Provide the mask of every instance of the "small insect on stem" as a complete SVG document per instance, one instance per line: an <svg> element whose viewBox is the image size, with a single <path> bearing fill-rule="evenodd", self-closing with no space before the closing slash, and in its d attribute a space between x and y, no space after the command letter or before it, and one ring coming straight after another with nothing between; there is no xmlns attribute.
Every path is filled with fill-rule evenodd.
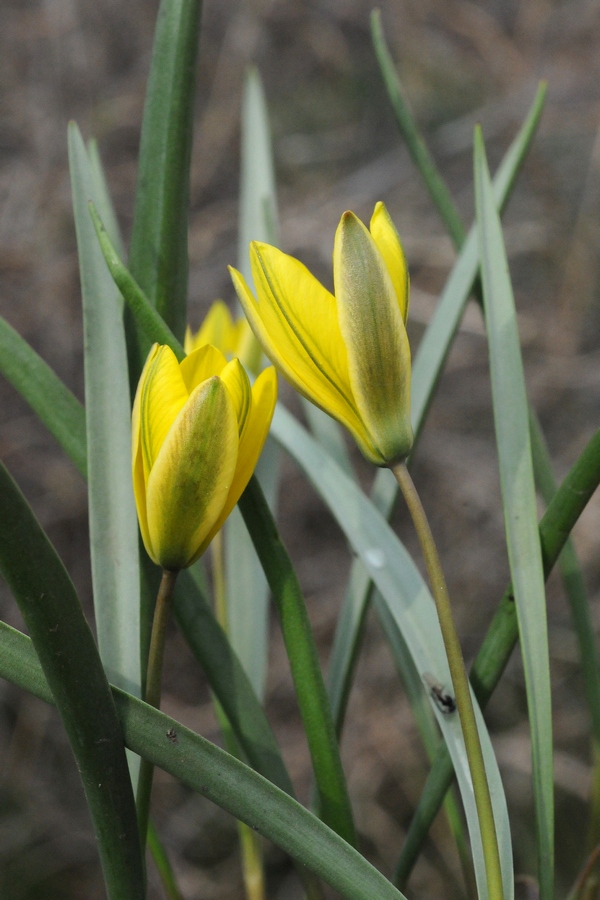
<svg viewBox="0 0 600 900"><path fill-rule="evenodd" d="M444 689L443 685L434 678L435 677L426 671L422 677L432 699L439 710L444 714L450 714L456 712L456 702L454 697Z"/></svg>

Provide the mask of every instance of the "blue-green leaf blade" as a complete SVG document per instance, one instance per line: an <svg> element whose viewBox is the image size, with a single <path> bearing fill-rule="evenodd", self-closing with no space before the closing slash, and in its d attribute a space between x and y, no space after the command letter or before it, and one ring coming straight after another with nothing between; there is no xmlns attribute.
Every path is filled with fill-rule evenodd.
<svg viewBox="0 0 600 900"><path fill-rule="evenodd" d="M112 682L139 696L141 689L140 636L140 592L137 521L131 475L131 432L127 359L119 293L105 263L89 213L88 202L97 198L94 180L86 149L76 124L69 125L69 152L83 304L90 538L93 590L99 650L108 675Z"/></svg>
<svg viewBox="0 0 600 900"><path fill-rule="evenodd" d="M500 223L487 165L481 132L477 128L475 140L475 190L485 314L489 343L491 382L508 553L516 605L528 703L532 745L534 793L538 844L538 874L541 900L551 900L553 889L554 830L551 695L544 576L537 518L537 510L529 428L528 408L515 307Z"/></svg>

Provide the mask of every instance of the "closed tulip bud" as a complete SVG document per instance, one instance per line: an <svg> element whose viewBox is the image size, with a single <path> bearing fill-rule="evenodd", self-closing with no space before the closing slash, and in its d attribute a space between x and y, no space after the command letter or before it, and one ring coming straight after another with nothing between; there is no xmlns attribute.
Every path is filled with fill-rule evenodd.
<svg viewBox="0 0 600 900"><path fill-rule="evenodd" d="M206 344L211 344L216 347L228 358L237 356L250 374L257 375L261 368L262 350L250 328L247 319L242 316L235 321L226 305L222 300L217 300L212 305L199 330L194 335L188 325L185 336L184 345L185 352L188 354Z"/></svg>
<svg viewBox="0 0 600 900"><path fill-rule="evenodd" d="M251 387L245 371L237 358L228 362L222 353L210 344L192 352L180 364L169 347L155 344L151 350L140 379L134 403L132 423L132 456L134 491L142 538L150 558L165 569L176 570L189 566L202 554L237 502L252 475L270 426L277 395L276 373L272 367L265 370Z"/></svg>
<svg viewBox="0 0 600 900"><path fill-rule="evenodd" d="M369 230L351 211L343 214L336 233L333 260L335 296L319 283L302 263L269 245L253 241L250 252L256 299L241 274L230 267L236 291L253 331L266 354L289 382L302 394L350 430L366 458L380 466L392 466L406 458L412 446L413 438L410 420L410 389L411 355L406 329L409 294L409 280L404 256L397 232L383 203L376 204Z"/></svg>

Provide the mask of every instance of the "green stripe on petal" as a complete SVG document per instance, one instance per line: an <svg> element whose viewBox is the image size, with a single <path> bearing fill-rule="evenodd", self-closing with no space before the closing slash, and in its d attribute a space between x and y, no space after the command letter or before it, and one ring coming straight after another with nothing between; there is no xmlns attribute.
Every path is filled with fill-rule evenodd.
<svg viewBox="0 0 600 900"><path fill-rule="evenodd" d="M376 205L370 223L370 232L383 258L395 289L404 324L407 320L409 303L409 279L405 256L399 237L393 222L383 202L379 201Z"/></svg>
<svg viewBox="0 0 600 900"><path fill-rule="evenodd" d="M147 493L148 526L151 541L159 561L164 568L179 569L190 565L198 556L204 540L222 511L234 477L238 451L238 422L228 390L220 379L215 376L202 383L194 390L170 431L156 460L148 481Z"/></svg>
<svg viewBox="0 0 600 900"><path fill-rule="evenodd" d="M394 286L383 257L369 231L353 213L345 212L336 231L334 250L334 280L341 331L347 348L351 383L356 404L374 445L385 463L392 463L405 457L412 446L412 431L410 423L410 350L406 331Z"/></svg>
<svg viewBox="0 0 600 900"><path fill-rule="evenodd" d="M369 438L353 402L349 402L343 394L325 378L303 347L297 342L287 324L272 310L268 296L262 296L258 304L241 273L229 266L230 274L240 301L252 330L267 356L298 392L348 428L361 444L368 443ZM349 378L346 361L343 371L347 382ZM346 393L350 393L349 383L346 384ZM336 330L339 335L339 326L336 322Z"/></svg>

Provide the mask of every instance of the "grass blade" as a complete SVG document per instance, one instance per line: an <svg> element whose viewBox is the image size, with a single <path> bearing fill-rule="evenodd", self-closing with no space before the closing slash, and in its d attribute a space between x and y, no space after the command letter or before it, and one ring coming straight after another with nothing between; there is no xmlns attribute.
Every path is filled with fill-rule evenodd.
<svg viewBox="0 0 600 900"><path fill-rule="evenodd" d="M193 111L202 0L161 0L156 28L144 110L138 167L138 175L129 263L133 277L179 340L183 339L187 318L189 177L193 129Z"/></svg>
<svg viewBox="0 0 600 900"><path fill-rule="evenodd" d="M112 900L144 900L144 874L133 795L123 744L123 737L100 658L71 580L20 491L4 467L0 463L0 569L17 601L62 719L80 772L97 839L108 896Z"/></svg>
<svg viewBox="0 0 600 900"><path fill-rule="evenodd" d="M312 632L300 586L259 484L253 475L238 504L266 575L278 613L297 697L311 756L320 802L320 813L323 820L350 844L356 845L356 838L351 807L325 688Z"/></svg>
<svg viewBox="0 0 600 900"><path fill-rule="evenodd" d="M171 718L114 687L113 695L127 744L135 753L143 752L153 764L169 772L193 790L202 794L267 837L326 881L347 900L402 900L403 895L359 853L296 801L239 761ZM52 697L28 637L0 621L0 675L49 703Z"/></svg>
<svg viewBox="0 0 600 900"><path fill-rule="evenodd" d="M268 630L269 590L263 570L239 510L234 508L224 527L227 621L229 638L242 663L260 701L264 702L268 656ZM249 245L252 240L267 241L272 244L278 244L278 221L274 166L268 113L260 74L254 66L246 72L241 113L241 160L238 265L252 283L249 261ZM269 439L263 450L256 472L272 509L275 508L279 479L279 450Z"/></svg>
<svg viewBox="0 0 600 900"><path fill-rule="evenodd" d="M450 684L450 676L434 604L427 587L414 563L383 517L360 490L290 414L278 405L272 424L272 433L303 470L336 519L385 600L408 647L421 678L427 673L443 684ZM469 827L473 855L480 896L487 897L486 879L478 820L460 726L456 715L443 715L436 707L434 711L453 759ZM483 719L477 709L478 725L492 797L502 865L505 898L513 896L512 852L505 798L495 758Z"/></svg>
<svg viewBox="0 0 600 900"><path fill-rule="evenodd" d="M492 392L508 552L516 603L528 701L532 746L533 776L538 848L538 873L541 900L550 900L553 891L554 827L551 695L543 568L537 520L536 501L528 419L528 410L515 309L499 217L488 171L480 129L475 136L475 190L484 302L489 343Z"/></svg>
<svg viewBox="0 0 600 900"><path fill-rule="evenodd" d="M110 681L137 696L141 695L140 618L140 592L137 519L131 477L131 418L126 348L119 295L99 247L88 207L89 198L98 199L87 152L77 126L72 122L69 128L69 157L81 280L84 327L86 416L87 430L90 543L94 605L100 654Z"/></svg>
<svg viewBox="0 0 600 900"><path fill-rule="evenodd" d="M249 246L251 241L256 240L278 245L279 229L275 178L270 127L261 76L255 67L250 67L246 73L242 106L241 128L242 134L240 192L240 211L238 245L238 266L249 284L253 284L249 260Z"/></svg>
<svg viewBox="0 0 600 900"><path fill-rule="evenodd" d="M86 478L87 471L86 434L85 413L80 402L32 347L0 315L0 371L30 406L71 460L78 471Z"/></svg>
<svg viewBox="0 0 600 900"><path fill-rule="evenodd" d="M117 219L108 187L96 140L92 138L87 145L87 152L97 208L102 221L106 224L106 229L112 244L118 254L122 259L126 259L126 253Z"/></svg>
<svg viewBox="0 0 600 900"><path fill-rule="evenodd" d="M372 40L382 76L396 119L398 126L412 159L420 173L456 248L460 248L464 242L465 234L464 228L451 196L424 141L419 133L386 42L381 22L381 14L379 10L373 10L370 19Z"/></svg>

